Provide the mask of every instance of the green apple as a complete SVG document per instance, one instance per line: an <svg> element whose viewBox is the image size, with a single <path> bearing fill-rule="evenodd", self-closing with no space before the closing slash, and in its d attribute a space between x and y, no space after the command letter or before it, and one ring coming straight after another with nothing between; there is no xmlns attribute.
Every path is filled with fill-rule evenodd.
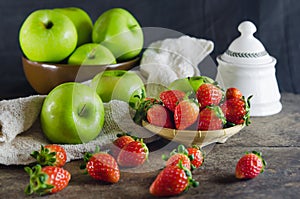
<svg viewBox="0 0 300 199"><path fill-rule="evenodd" d="M90 17L87 13L87 12L80 8L76 7L68 7L66 8L57 8L53 10L56 11L57 11L69 17L73 23L75 25L78 37L77 46L80 46L85 43L90 43L92 40L92 35L93 23Z"/></svg>
<svg viewBox="0 0 300 199"><path fill-rule="evenodd" d="M113 54L105 47L100 44L92 43L87 43L82 45L75 49L75 50L71 55L68 60L68 64L82 65L100 65L115 64L116 60Z"/></svg>
<svg viewBox="0 0 300 199"><path fill-rule="evenodd" d="M48 9L41 9L33 12L26 18L21 27L19 33L19 38L20 46L24 54L29 60L41 62L59 62L66 58L73 52L76 47L77 41L77 34L75 26L69 18L62 14Z"/></svg>
<svg viewBox="0 0 300 199"><path fill-rule="evenodd" d="M94 43L100 43L108 48L114 55L119 62L129 60L139 55L143 47L144 39L143 32L138 22L133 15L126 10L121 8L114 8L109 10L108 10L98 17L98 18L94 24L92 35L92 39Z"/></svg>
<svg viewBox="0 0 300 199"><path fill-rule="evenodd" d="M47 96L42 106L40 118L42 129L45 135L52 143L69 144L76 144L89 142L97 137L103 128L104 122L104 106L102 101L95 91L88 86L74 82L67 82L69 83L64 83L54 88Z"/></svg>
<svg viewBox="0 0 300 199"><path fill-rule="evenodd" d="M188 77L189 82L195 92L197 91L200 86L204 83L208 83L215 84L215 81L209 77L205 76L195 76L191 77Z"/></svg>
<svg viewBox="0 0 300 199"><path fill-rule="evenodd" d="M98 94L103 101L104 102L108 102L114 99L124 101L129 103L132 108L136 109L142 99L144 99L146 95L145 87L143 82L139 76L135 72L131 71L121 70L106 70L99 73L93 78L90 86L95 89Z"/></svg>
<svg viewBox="0 0 300 199"><path fill-rule="evenodd" d="M206 76L192 76L194 77L189 77L178 79L170 83L168 87L173 90L179 90L183 91L187 93L188 92L197 92L198 88L204 83L212 83L216 82L212 79Z"/></svg>
<svg viewBox="0 0 300 199"><path fill-rule="evenodd" d="M171 90L180 90L187 93L190 92L194 91L193 88L190 83L188 79L189 78L180 78L182 79L177 79L169 84L168 88Z"/></svg>

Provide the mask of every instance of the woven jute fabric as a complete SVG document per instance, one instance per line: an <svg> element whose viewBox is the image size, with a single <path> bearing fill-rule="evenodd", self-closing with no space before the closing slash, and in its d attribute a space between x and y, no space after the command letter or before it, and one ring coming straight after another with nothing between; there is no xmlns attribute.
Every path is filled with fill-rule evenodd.
<svg viewBox="0 0 300 199"><path fill-rule="evenodd" d="M39 115L45 96L36 95L27 97L9 100L0 101L0 123L1 127L0 136L0 164L9 165L26 165L36 161L29 155L32 151L40 149L41 145L45 145L50 143L44 135L41 127ZM137 136L144 137L152 136L140 126L134 123L132 119L134 112L128 105L126 102L115 100L113 100L108 103L104 103L105 111L105 122L102 130L97 138L87 143L81 144L67 144L61 145L66 149L67 153L68 161L82 158L85 152L90 152L95 150L96 146L100 147L111 143L116 137L117 133L131 132Z"/></svg>

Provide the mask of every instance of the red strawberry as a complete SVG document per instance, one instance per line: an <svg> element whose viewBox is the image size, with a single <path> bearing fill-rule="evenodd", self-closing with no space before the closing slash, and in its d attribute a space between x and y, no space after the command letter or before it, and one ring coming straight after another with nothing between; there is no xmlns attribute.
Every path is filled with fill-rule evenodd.
<svg viewBox="0 0 300 199"><path fill-rule="evenodd" d="M130 143L130 142L135 141L134 137L130 136L130 135L126 133L124 134L117 134L117 138L113 141L113 145L111 149L111 153L114 158L117 158L119 154L119 153L123 147Z"/></svg>
<svg viewBox="0 0 300 199"><path fill-rule="evenodd" d="M87 163L86 166L87 171L91 177L97 180L105 181L106 182L115 183L119 181L120 177L120 173L116 160L110 155L106 153L99 152L99 153L94 154Z"/></svg>
<svg viewBox="0 0 300 199"><path fill-rule="evenodd" d="M196 146L194 146L187 148L189 158L190 156L191 166L192 170L199 168L203 163L204 162L204 158L205 154L204 151L202 151L200 147Z"/></svg>
<svg viewBox="0 0 300 199"><path fill-rule="evenodd" d="M51 193L55 193L60 191L65 188L68 184L71 177L71 174L66 170L60 167L50 166L46 166L42 168L41 165L38 164L32 168L26 167L24 168L26 172L30 175L30 182L28 186L26 187L25 192L27 194L31 194L36 193L41 195Z"/></svg>
<svg viewBox="0 0 300 199"><path fill-rule="evenodd" d="M84 157L85 164L80 167L82 169L86 169L87 173L94 179L103 181L111 183L115 183L119 181L120 177L120 171L118 165L116 161L112 156L107 153L101 152L99 152L99 148L96 148L96 150L93 154L89 153L86 153Z"/></svg>
<svg viewBox="0 0 300 199"><path fill-rule="evenodd" d="M250 118L250 100L252 96L250 96L247 100L247 102L243 96L241 99L236 98L232 98L227 100L220 106L226 118L227 122L229 122L235 124L244 124L249 125L250 123L249 116Z"/></svg>
<svg viewBox="0 0 300 199"><path fill-rule="evenodd" d="M196 93L196 94L198 101L200 104L201 109L205 108L206 106L213 105L219 105L223 97L223 93L221 89L218 87L212 84L208 83L203 83L198 89Z"/></svg>
<svg viewBox="0 0 300 199"><path fill-rule="evenodd" d="M242 96L242 92L238 89L234 87L230 87L232 88L228 88L226 91L226 99L236 98L241 99L243 95Z"/></svg>
<svg viewBox="0 0 300 199"><path fill-rule="evenodd" d="M32 157L36 159L37 163L43 166L55 166L60 167L64 166L66 162L67 156L66 152L64 148L58 145L54 144L49 144L51 145L41 146L41 147L40 151L35 151L30 154Z"/></svg>
<svg viewBox="0 0 300 199"><path fill-rule="evenodd" d="M147 112L147 121L151 124L156 125L154 126L159 126L167 128L174 128L173 116L172 112L162 105L156 104L157 105L153 105Z"/></svg>
<svg viewBox="0 0 300 199"><path fill-rule="evenodd" d="M139 105L137 110L136 110L135 114L133 118L134 122L140 125L141 125L143 120L146 120L146 116L148 109L150 109L153 105L158 104L162 105L162 102L154 98L148 97L149 98L144 98Z"/></svg>
<svg viewBox="0 0 300 199"><path fill-rule="evenodd" d="M186 95L183 91L177 90L168 90L160 93L160 96L159 96L163 103L167 108L173 112L174 112L175 108L180 101L183 100Z"/></svg>
<svg viewBox="0 0 300 199"><path fill-rule="evenodd" d="M164 155L162 157L163 160L166 160L166 167L168 166L175 165L179 164L180 161L184 167L185 166L187 169L191 169L191 162L189 158L187 149L182 145L179 145L177 151L175 150L177 149L173 150L170 154L170 157L168 157Z"/></svg>
<svg viewBox="0 0 300 199"><path fill-rule="evenodd" d="M207 107L200 111L199 117L198 130L206 131L207 130L215 130L222 129L224 124L226 123L226 120L222 111L220 107L218 106L207 106Z"/></svg>
<svg viewBox="0 0 300 199"><path fill-rule="evenodd" d="M249 179L254 178L264 171L266 164L266 163L259 152L254 151L250 153L247 152L238 162L236 166L235 174L236 178L241 179Z"/></svg>
<svg viewBox="0 0 300 199"><path fill-rule="evenodd" d="M118 157L117 160L120 166L125 167L135 167L143 164L148 158L149 152L148 148L144 142L143 144L143 141L136 140L136 141L131 142L124 147L123 148L120 152Z"/></svg>
<svg viewBox="0 0 300 199"><path fill-rule="evenodd" d="M166 168L167 166L176 165L181 161L183 166L184 166L189 169L191 169L191 163L189 157L186 155L181 153L177 153L173 155L167 160L166 164Z"/></svg>
<svg viewBox="0 0 300 199"><path fill-rule="evenodd" d="M176 107L174 113L174 120L176 129L180 129L181 130L186 129L191 126L197 121L199 114L199 108L198 104L191 100L182 100Z"/></svg>
<svg viewBox="0 0 300 199"><path fill-rule="evenodd" d="M180 194L184 191L188 190L191 186L196 187L199 183L193 179L190 170L183 166L180 161L179 165L174 165L168 166L161 171L151 185L149 189L149 190L152 195L161 197L162 196L172 196Z"/></svg>

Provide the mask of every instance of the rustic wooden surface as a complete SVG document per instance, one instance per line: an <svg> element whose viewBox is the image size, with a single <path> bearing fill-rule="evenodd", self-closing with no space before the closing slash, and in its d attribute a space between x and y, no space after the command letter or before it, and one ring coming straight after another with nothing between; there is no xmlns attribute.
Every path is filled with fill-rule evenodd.
<svg viewBox="0 0 300 199"><path fill-rule="evenodd" d="M241 131L232 137L224 144L217 144L204 148L208 154L203 167L197 170L193 173L193 177L200 182L199 187L190 189L187 193L182 194L173 198L252 198L277 199L299 198L300 188L300 95L288 94L282 94L283 110L278 114L266 117L256 117L252 118L252 124ZM143 198L153 198L149 193L148 189L151 183L155 178L163 164L159 156L170 148L178 146L176 143L169 143L163 140L159 141L148 146L154 151L150 155L150 160L144 167L137 170L122 170L121 175L121 180L116 184L112 185L95 181L88 176L82 174L79 168L81 161L73 161L66 164L65 168L71 172L72 178L68 187L61 192L53 195L44 196L43 198ZM28 176L24 171L22 166L6 166L0 165L0 198L38 198L38 196L26 196L23 191L28 181ZM244 152L254 150L261 151L268 164L264 173L251 180L237 180L234 176L235 165Z"/></svg>

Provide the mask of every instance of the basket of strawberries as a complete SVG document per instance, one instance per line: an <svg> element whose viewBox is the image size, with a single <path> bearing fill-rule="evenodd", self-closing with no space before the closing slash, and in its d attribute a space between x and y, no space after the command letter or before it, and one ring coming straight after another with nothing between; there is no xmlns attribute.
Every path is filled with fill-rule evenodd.
<svg viewBox="0 0 300 199"><path fill-rule="evenodd" d="M166 139L189 145L194 145L205 146L215 142L224 143L230 137L237 133L246 126L250 124L250 102L251 96L246 99L242 94L240 90L236 88L229 88L225 90L220 87L218 83L204 76L199 76L202 80L200 85L189 90L169 89L164 90L160 93L158 98L145 98L139 107L134 117L134 121L140 124L150 131Z"/></svg>

